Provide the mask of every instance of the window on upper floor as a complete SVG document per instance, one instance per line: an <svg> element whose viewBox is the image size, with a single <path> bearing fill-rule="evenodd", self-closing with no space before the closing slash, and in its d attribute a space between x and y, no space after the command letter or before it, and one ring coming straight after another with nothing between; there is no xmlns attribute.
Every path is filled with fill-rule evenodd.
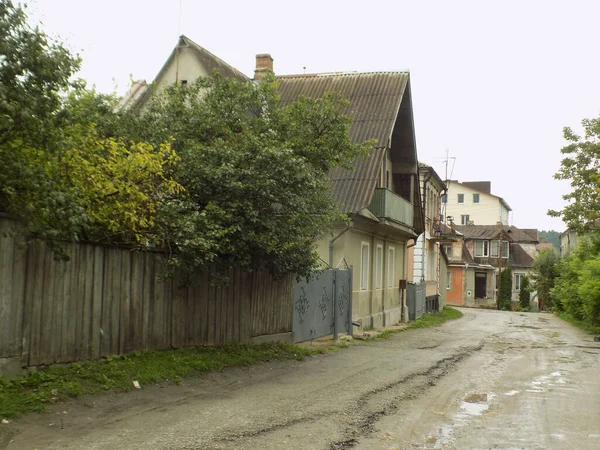
<svg viewBox="0 0 600 450"><path fill-rule="evenodd" d="M457 194L457 200L459 204L463 204L464 202L464 194Z"/></svg>
<svg viewBox="0 0 600 450"><path fill-rule="evenodd" d="M468 225L468 223L470 220L470 215L461 215L461 225Z"/></svg>
<svg viewBox="0 0 600 450"><path fill-rule="evenodd" d="M445 254L450 258L452 257L452 244L448 243L443 243L442 246L442 248Z"/></svg>
<svg viewBox="0 0 600 450"><path fill-rule="evenodd" d="M494 258L498 258L499 256L499 240L495 240L490 243L492 244L491 245L490 256ZM508 258L509 254L509 242L507 241L502 241L502 258Z"/></svg>
<svg viewBox="0 0 600 450"><path fill-rule="evenodd" d="M473 196L473 202L474 204L478 204L480 201L480 194L476 193L474 193Z"/></svg>
<svg viewBox="0 0 600 450"><path fill-rule="evenodd" d="M443 204L447 204L447 194L443 194L441 197L441 203Z"/></svg>
<svg viewBox="0 0 600 450"><path fill-rule="evenodd" d="M489 257L489 241L485 240L476 240L474 243L474 256L477 257Z"/></svg>

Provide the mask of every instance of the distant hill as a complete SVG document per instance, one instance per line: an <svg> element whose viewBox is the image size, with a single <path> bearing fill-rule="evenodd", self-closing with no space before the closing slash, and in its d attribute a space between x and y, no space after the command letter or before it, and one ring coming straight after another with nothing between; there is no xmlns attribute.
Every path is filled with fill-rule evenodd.
<svg viewBox="0 0 600 450"><path fill-rule="evenodd" d="M556 231L552 230L548 231L539 231L538 234L539 238L544 238L555 247L557 251L560 251L560 233Z"/></svg>

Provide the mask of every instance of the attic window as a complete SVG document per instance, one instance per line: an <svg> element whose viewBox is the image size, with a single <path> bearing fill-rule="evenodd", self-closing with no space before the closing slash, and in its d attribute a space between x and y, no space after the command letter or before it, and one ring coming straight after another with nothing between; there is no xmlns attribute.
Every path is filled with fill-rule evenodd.
<svg viewBox="0 0 600 450"><path fill-rule="evenodd" d="M181 84L182 86L186 86L188 83L188 81L186 80L181 80Z"/></svg>

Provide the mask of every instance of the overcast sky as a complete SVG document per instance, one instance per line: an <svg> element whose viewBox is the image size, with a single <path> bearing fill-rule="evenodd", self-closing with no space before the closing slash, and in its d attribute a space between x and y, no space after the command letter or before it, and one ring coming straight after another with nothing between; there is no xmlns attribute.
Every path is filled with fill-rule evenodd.
<svg viewBox="0 0 600 450"><path fill-rule="evenodd" d="M451 156L448 175L460 181L491 180L493 194L503 197L514 211L510 222L519 227L564 230L563 222L546 216L547 208L559 209L569 184L552 179L560 164L563 126L578 128L582 118L595 117L600 113L600 65L598 57L600 1L398 1L278 1L108 0L93 2L78 0L29 0L29 11L33 21L42 21L44 30L62 39L84 58L81 76L103 92L125 93L130 77L152 81L182 33L249 76L253 75L255 53L271 53L277 74L289 74L305 72L410 70L419 160L432 165L444 178L446 148Z"/></svg>

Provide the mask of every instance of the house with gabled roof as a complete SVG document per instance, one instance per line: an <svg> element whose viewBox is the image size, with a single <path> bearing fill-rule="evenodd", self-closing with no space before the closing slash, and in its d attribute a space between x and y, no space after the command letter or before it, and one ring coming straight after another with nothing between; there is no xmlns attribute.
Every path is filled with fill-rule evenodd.
<svg viewBox="0 0 600 450"><path fill-rule="evenodd" d="M120 107L131 107L142 108L154 93L160 92L170 85L175 84L185 84L194 82L198 77L207 76L216 71L225 77L232 77L242 81L250 81L250 78L209 51L197 44L185 35L181 35L176 45L152 83L148 84L145 80L136 81L121 101Z"/></svg>
<svg viewBox="0 0 600 450"><path fill-rule="evenodd" d="M401 280L406 280L407 241L421 234L424 226L422 213L409 72L373 72L369 73L333 73L277 76L282 106L294 101L300 96L319 98L330 92L339 92L350 102L343 112L353 119L348 133L355 144L375 139L376 144L367 156L356 158L350 169L336 168L329 175L332 195L339 205L340 210L349 216L350 224L339 224L318 242L319 253L326 266L352 266L354 270L352 318L364 327L379 327L409 319L405 301L400 288ZM177 45L152 84L148 86L140 82L126 101L125 106L142 107L153 94L160 91L170 84L191 82L216 70L225 76L231 76L246 82L250 79L185 36L181 36ZM273 71L273 60L269 54L258 54L256 58L255 82L261 79L264 74Z"/></svg>
<svg viewBox="0 0 600 450"><path fill-rule="evenodd" d="M424 226L422 213L409 72L374 72L370 73L336 73L278 76L282 104L291 103L300 96L318 98L329 92L339 92L350 102L344 112L353 119L349 133L355 144L375 139L376 145L366 158L356 158L352 169L335 168L330 175L333 197L338 201L341 211L348 214L351 220L349 226L339 225L319 242L320 257L335 267L343 263L354 267L353 294L353 319L365 327L382 327L407 318L406 304L402 300L399 282L407 279L407 241L421 234Z"/></svg>
<svg viewBox="0 0 600 450"><path fill-rule="evenodd" d="M469 225L455 227L463 235L466 247L474 262L480 267L484 266L493 268L492 272L476 269L473 295L476 303L482 299L497 301L498 282L497 278L499 269L508 265L512 266L513 285L512 302L518 302L522 278L530 275L534 265L534 260L537 253L538 234L536 229L520 229L514 226L498 225Z"/></svg>

